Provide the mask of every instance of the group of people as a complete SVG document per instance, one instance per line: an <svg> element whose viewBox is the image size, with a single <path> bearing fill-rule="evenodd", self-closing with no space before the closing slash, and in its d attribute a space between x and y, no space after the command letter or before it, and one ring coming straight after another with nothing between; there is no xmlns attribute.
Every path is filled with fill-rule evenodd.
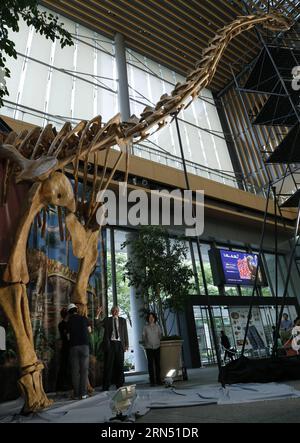
<svg viewBox="0 0 300 443"><path fill-rule="evenodd" d="M280 323L279 333L277 335L276 326L272 326L273 342L274 344L277 336L277 344L278 348L282 348L287 356L296 355L300 352L300 317L298 317L292 322L289 318L288 314L284 313L282 316L282 319ZM230 341L228 337L223 330L220 334L220 340L224 353L223 359L225 363L227 358L232 361L235 357L237 353L236 349L231 346ZM294 344L296 342L298 345L298 350ZM299 339L296 340L299 334ZM293 339L294 343L292 345Z"/></svg>
<svg viewBox="0 0 300 443"><path fill-rule="evenodd" d="M79 314L76 305L72 303L68 307L61 310L61 315L62 319L58 326L61 341L60 354L60 366L57 381L57 390L65 390L71 388L70 377L72 382L74 399L83 399L88 397L88 381L89 359L89 335L91 332L91 327L87 318Z"/></svg>
<svg viewBox="0 0 300 443"><path fill-rule="evenodd" d="M57 381L57 391L64 391L71 388L70 383L72 381L73 393L72 399L84 399L88 397L89 393L89 380L88 376L89 366L89 335L91 332L91 325L87 317L80 315L75 304L71 303L68 307L61 310L61 315L62 319L58 326L61 341L60 352L60 366ZM104 357L103 384L103 390L108 391L111 385L115 385L117 389L123 386L124 382L124 354L128 349L129 345L128 336L127 323L125 319L119 316L119 307L115 306L111 310L111 316L103 319L101 319L103 312L102 308L98 308L96 314L95 321L98 327L104 327L104 332L102 346ZM161 330L157 322L157 317L155 313L151 312L147 316L147 323L143 330L143 341L147 357L150 382L151 386L157 384L161 384L160 371L160 348Z"/></svg>
<svg viewBox="0 0 300 443"><path fill-rule="evenodd" d="M89 363L89 335L91 331L91 326L87 317L80 315L75 304L71 303L67 308L63 308L61 312L62 320L58 325L61 341L61 352L60 369L58 374L57 389L62 390L70 389L70 380L72 381L73 391L73 398L78 399L88 398L88 391L89 383L88 379ZM111 316L101 320L103 312L102 308L97 309L95 320L97 325L104 328L102 347L104 355L103 390L108 391L111 385L115 385L117 389L124 385L124 353L128 350L129 344L128 338L127 323L125 319L119 316L119 308L115 305L111 310ZM157 315L153 312L149 312L146 319L147 322L143 329L142 335L143 343L147 358L150 386L161 385L160 353L161 329L157 322ZM280 326L280 338L283 344L290 339L293 328L298 325L300 335L300 320L298 316L294 323L288 319L288 314L284 314ZM220 340L224 353L224 362L228 358L232 361L236 355L236 350L231 347L230 341L225 332L221 330ZM276 329L274 326L273 339L275 340Z"/></svg>
<svg viewBox="0 0 300 443"><path fill-rule="evenodd" d="M284 313L280 325L279 334L277 337L277 344L279 348L283 348L285 350L285 354L289 356L295 355L299 354L300 348L300 340L298 337L300 334L300 317L296 317L293 322L289 319L288 314ZM273 340L275 343L277 332L275 327L273 327Z"/></svg>

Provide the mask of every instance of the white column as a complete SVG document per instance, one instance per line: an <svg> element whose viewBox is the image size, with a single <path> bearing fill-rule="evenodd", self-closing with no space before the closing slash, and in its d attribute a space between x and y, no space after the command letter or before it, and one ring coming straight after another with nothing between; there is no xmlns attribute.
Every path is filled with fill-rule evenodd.
<svg viewBox="0 0 300 443"><path fill-rule="evenodd" d="M136 372L147 371L147 362L144 351L140 343L142 336L142 331L145 324L145 320L141 312L144 306L143 301L141 297L137 297L137 289L133 287L130 287L130 301L132 324L133 332L131 345L134 350L135 368ZM131 245L127 245L127 254L128 258L132 258L132 254ZM133 239L136 234L134 233L127 234L127 239L129 240Z"/></svg>
<svg viewBox="0 0 300 443"><path fill-rule="evenodd" d="M116 32L114 42L115 40L115 53L117 70L118 78L118 96L120 112L121 112L122 121L128 120L130 116L130 106L129 95L128 80L126 58L126 51L124 39L123 35Z"/></svg>

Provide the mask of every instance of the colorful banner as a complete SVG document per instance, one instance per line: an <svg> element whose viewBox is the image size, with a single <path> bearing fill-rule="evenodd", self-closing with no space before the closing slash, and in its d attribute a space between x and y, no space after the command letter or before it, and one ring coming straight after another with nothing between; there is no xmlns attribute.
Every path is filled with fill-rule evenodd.
<svg viewBox="0 0 300 443"><path fill-rule="evenodd" d="M253 307L252 311L252 315L249 324L248 334L247 335L245 349L251 349L255 350L267 348L267 342L265 334L258 307ZM241 348L243 344L249 309L249 307L228 307L231 323L237 347Z"/></svg>

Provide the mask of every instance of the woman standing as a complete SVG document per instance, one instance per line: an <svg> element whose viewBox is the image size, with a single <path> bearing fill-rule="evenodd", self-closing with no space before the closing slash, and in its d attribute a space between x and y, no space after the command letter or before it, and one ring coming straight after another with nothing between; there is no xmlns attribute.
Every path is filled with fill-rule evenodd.
<svg viewBox="0 0 300 443"><path fill-rule="evenodd" d="M157 323L157 316L154 312L150 312L147 316L147 325L144 326L143 333L143 340L148 362L148 369L150 380L150 385L155 387L155 384L161 384L160 371L160 347L161 331L160 327Z"/></svg>

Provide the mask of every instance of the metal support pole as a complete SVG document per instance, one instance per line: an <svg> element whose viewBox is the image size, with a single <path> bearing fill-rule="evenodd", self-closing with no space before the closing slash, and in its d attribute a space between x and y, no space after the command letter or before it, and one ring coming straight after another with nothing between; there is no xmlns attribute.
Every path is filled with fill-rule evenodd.
<svg viewBox="0 0 300 443"><path fill-rule="evenodd" d="M257 26L255 26L255 30L258 37L263 46L266 51L275 71L280 82L284 90L286 95L289 99L291 105L295 114L296 115L299 122L300 122L300 116L296 107L291 98L290 94L282 77L274 60L269 49L268 45L267 45L265 40L262 35L261 32L258 31ZM249 9L245 0L243 0L244 6L247 12L248 13L249 13Z"/></svg>
<svg viewBox="0 0 300 443"><path fill-rule="evenodd" d="M261 37L261 41L266 51L278 77L282 85L287 97L288 97L292 108L294 112L297 117L298 121L300 121L300 116L296 106L291 98L290 94L282 77L274 60L266 43L262 36Z"/></svg>
<svg viewBox="0 0 300 443"><path fill-rule="evenodd" d="M244 354L245 346L251 317L254 299L254 294L257 288L257 285L259 270L261 266L262 261L261 256L262 258L262 253L263 245L265 234L266 226L268 211L268 207L269 203L270 195L271 184L269 183L265 210L263 223L263 227L261 235L259 250L257 267L256 270L254 283L252 293L250 307L248 314L243 343L241 353L242 357Z"/></svg>
<svg viewBox="0 0 300 443"><path fill-rule="evenodd" d="M220 371L222 365L218 341L216 333L215 328L214 320L211 307L208 301L207 306L211 326L212 336L216 352L218 367ZM181 136L177 116L175 113L175 120L177 132L178 139L180 148L182 162L184 171L186 186L187 190L191 190L186 165ZM199 259L205 293L205 294L209 300L208 288L205 275L203 262L201 252L200 243L197 235L196 240L197 248ZM192 204L193 212L193 216L195 216L194 210L194 206Z"/></svg>
<svg viewBox="0 0 300 443"><path fill-rule="evenodd" d="M239 189L246 190L243 174L241 166L236 150L234 141L228 124L224 108L223 100L222 99L218 101L217 97L214 97L216 103L216 107L221 124L224 134L226 134L225 139L227 145L230 158L233 166L236 179Z"/></svg>
<svg viewBox="0 0 300 443"><path fill-rule="evenodd" d="M183 148L180 130L178 120L177 115L175 115L175 120L177 133L180 149L181 156L183 167L185 179L186 187L189 190L191 190L188 175L185 158Z"/></svg>
<svg viewBox="0 0 300 443"><path fill-rule="evenodd" d="M272 352L272 356L276 356L277 352L278 343L276 338L279 336L280 322L284 308L284 299L286 298L288 289L290 276L293 262L297 245L299 241L298 233L300 218L300 201L299 201L297 218L294 241L294 246L292 250L288 267L287 275L285 283L284 292L282 298L282 304L276 326L275 336L275 340ZM269 48L260 32L256 31L258 36L271 62L285 93L289 100L291 106L299 123L300 121L300 115L298 109L294 103L285 83L284 79L283 79L273 58ZM292 158L296 145L294 145L290 153L290 158Z"/></svg>
<svg viewBox="0 0 300 443"><path fill-rule="evenodd" d="M277 204L276 187L274 186L273 185L272 189L274 197L274 207L275 223L274 230L275 258L275 285L276 311L276 324L277 326L278 318L278 240L277 211Z"/></svg>
<svg viewBox="0 0 300 443"><path fill-rule="evenodd" d="M200 287L198 274L195 257L193 246L193 244L192 240L189 240L189 244L191 256L192 263L194 275L195 277L195 283L197 292L199 296L201 295L200 292Z"/></svg>
<svg viewBox="0 0 300 443"><path fill-rule="evenodd" d="M282 316L284 308L284 302L287 296L290 279L291 272L296 250L299 242L299 238L298 233L300 221L300 201L299 199L298 207L297 218L294 237L294 245L290 256L285 284L285 285L282 297L282 303L279 315L278 321L276 326L275 337L278 337L279 335L280 324L280 320ZM276 356L277 350L278 345L277 340L275 340L272 352L272 356Z"/></svg>

